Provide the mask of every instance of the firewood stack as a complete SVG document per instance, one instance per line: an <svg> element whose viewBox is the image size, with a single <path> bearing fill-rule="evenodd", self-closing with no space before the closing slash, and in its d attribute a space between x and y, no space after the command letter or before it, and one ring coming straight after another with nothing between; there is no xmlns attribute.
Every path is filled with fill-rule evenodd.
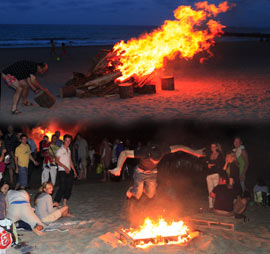
<svg viewBox="0 0 270 254"><path fill-rule="evenodd" d="M108 59L113 59L115 52L108 50L101 50L98 54L92 61L91 67L86 74L75 72L73 74L73 78L67 81L64 87L60 88L60 97L64 98L67 97L71 97L75 96L80 97L107 96L119 94L119 84L115 83L116 79L121 76L121 72L115 70L115 66L110 62L111 64L108 63ZM127 82L132 83L132 90L134 87L134 91L140 93L155 93L155 86L151 85L149 89L149 84L151 80L151 75L149 75L136 82L135 83L134 78L130 78Z"/></svg>

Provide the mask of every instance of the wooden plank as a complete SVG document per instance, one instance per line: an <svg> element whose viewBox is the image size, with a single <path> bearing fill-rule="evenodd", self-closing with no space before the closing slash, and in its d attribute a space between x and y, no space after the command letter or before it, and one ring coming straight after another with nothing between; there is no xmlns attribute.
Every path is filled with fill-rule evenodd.
<svg viewBox="0 0 270 254"><path fill-rule="evenodd" d="M235 229L235 225L230 223L226 223L218 221L206 220L196 219L190 218L189 220L197 226L203 227L214 228L227 230L232 231L236 230Z"/></svg>

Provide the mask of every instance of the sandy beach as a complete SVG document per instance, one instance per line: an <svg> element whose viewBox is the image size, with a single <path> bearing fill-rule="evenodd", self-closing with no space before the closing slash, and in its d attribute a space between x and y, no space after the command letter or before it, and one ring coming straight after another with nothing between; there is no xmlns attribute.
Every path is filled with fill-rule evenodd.
<svg viewBox="0 0 270 254"><path fill-rule="evenodd" d="M70 200L70 208L75 217L71 219L61 219L59 223L71 225L58 227L69 231L62 232L56 231L46 232L46 236L40 237L36 236L31 232L23 231L19 231L20 237L28 245L33 247L32 253L73 253L87 253L91 254L102 253L184 253L188 254L203 253L211 254L218 253L224 254L239 253L247 254L264 253L269 253L270 249L270 241L269 229L270 219L268 211L269 208L253 206L249 206L246 213L250 220L249 222L238 221L233 218L221 218L206 212L207 204L207 196L206 189L202 190L194 187L192 193L180 193L181 189L177 190L177 198L173 200L173 204L169 198L163 205L162 209L166 214L172 210L172 206L178 206L176 218L183 219L187 222L187 218L204 218L209 220L235 224L235 231L231 231L220 229L192 227L200 231L199 237L193 240L186 246L169 246L151 247L145 250L129 247L119 241L119 235L116 231L120 228L127 228L131 225L128 210L129 205L124 194L130 182L112 182L110 183L97 183L79 184L75 185L72 197ZM145 205L142 211L150 213L151 208ZM9 252L11 254L19 253L19 251L11 248ZM203 213L199 213L199 208L203 208ZM198 191L203 191L198 198ZM75 222L74 226L70 223Z"/></svg>
<svg viewBox="0 0 270 254"><path fill-rule="evenodd" d="M56 98L56 103L51 109L41 108L36 104L32 107L18 107L23 114L16 116L10 114L10 105L13 92L2 80L1 107L1 122L6 123L17 123L24 122L29 123L46 122L55 119L62 121L86 121L92 123L114 122L124 124L139 120L197 119L202 121L223 122L260 122L265 123L270 120L269 108L270 104L270 74L269 70L270 44L266 42L220 42L212 49L214 56L201 65L199 61L199 55L189 62L182 59L166 62L164 69L156 73L155 79L158 92L153 95L138 95L130 99L120 99L118 95L107 98L102 97L92 98L59 98L59 89L71 78L73 72L79 72L86 73L91 64L91 59L97 54L100 49L110 49L110 46L75 47L67 48L68 55L62 59L59 48L60 61L56 61L56 56L50 57L49 48L0 49L1 56L0 65L0 70L17 60L26 59L37 61L46 61L49 65L49 72L38 79L43 86L49 89ZM175 91L160 91L160 77L165 75L173 75L175 79ZM33 102L33 93L30 91L30 97Z"/></svg>

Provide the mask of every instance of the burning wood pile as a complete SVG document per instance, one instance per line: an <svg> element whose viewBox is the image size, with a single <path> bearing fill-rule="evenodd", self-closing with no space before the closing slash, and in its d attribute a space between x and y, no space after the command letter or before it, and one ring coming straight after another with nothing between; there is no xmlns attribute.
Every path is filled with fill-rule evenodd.
<svg viewBox="0 0 270 254"><path fill-rule="evenodd" d="M189 6L179 6L174 12L175 20L166 20L163 25L150 33L141 35L138 39L134 38L126 42L122 41L116 43L111 51L103 51L95 58L93 66L86 75L82 74L74 73L74 78L68 82L68 86L61 88L60 93L61 97L75 96L75 95L83 97L88 96L103 96L120 93L120 97L125 98L129 98L133 96L133 89L135 88L143 93L154 93L156 88L152 84L152 80L156 70L162 68L164 64L164 59L172 60L178 57L188 60L192 59L194 55L198 53L207 52L208 56L213 56L209 50L215 43L214 38L223 34L223 30L224 26L214 19L219 13L225 12L229 9L228 2L221 3L217 6L213 4L209 4L205 1L196 3L194 9ZM199 62L202 62L208 57L202 56Z"/></svg>
<svg viewBox="0 0 270 254"><path fill-rule="evenodd" d="M189 228L185 225L183 221L168 223L163 219L159 219L159 221L155 222L148 218L146 218L143 225L137 230L131 228L129 229L123 229L119 230L120 240L131 247L135 247L144 249L151 246L164 245L180 245L184 246L188 244L188 242L197 237L200 234L196 231L192 233Z"/></svg>

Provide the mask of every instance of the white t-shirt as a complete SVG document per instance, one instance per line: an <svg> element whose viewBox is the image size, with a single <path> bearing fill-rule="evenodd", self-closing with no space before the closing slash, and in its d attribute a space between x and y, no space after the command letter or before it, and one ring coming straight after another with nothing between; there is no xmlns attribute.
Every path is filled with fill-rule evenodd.
<svg viewBox="0 0 270 254"><path fill-rule="evenodd" d="M56 157L58 157L60 162L66 166L70 171L71 169L70 161L71 159L71 153L69 148L67 149L63 147L65 146L62 146L57 150ZM58 166L58 171L65 171L65 169L59 165Z"/></svg>

